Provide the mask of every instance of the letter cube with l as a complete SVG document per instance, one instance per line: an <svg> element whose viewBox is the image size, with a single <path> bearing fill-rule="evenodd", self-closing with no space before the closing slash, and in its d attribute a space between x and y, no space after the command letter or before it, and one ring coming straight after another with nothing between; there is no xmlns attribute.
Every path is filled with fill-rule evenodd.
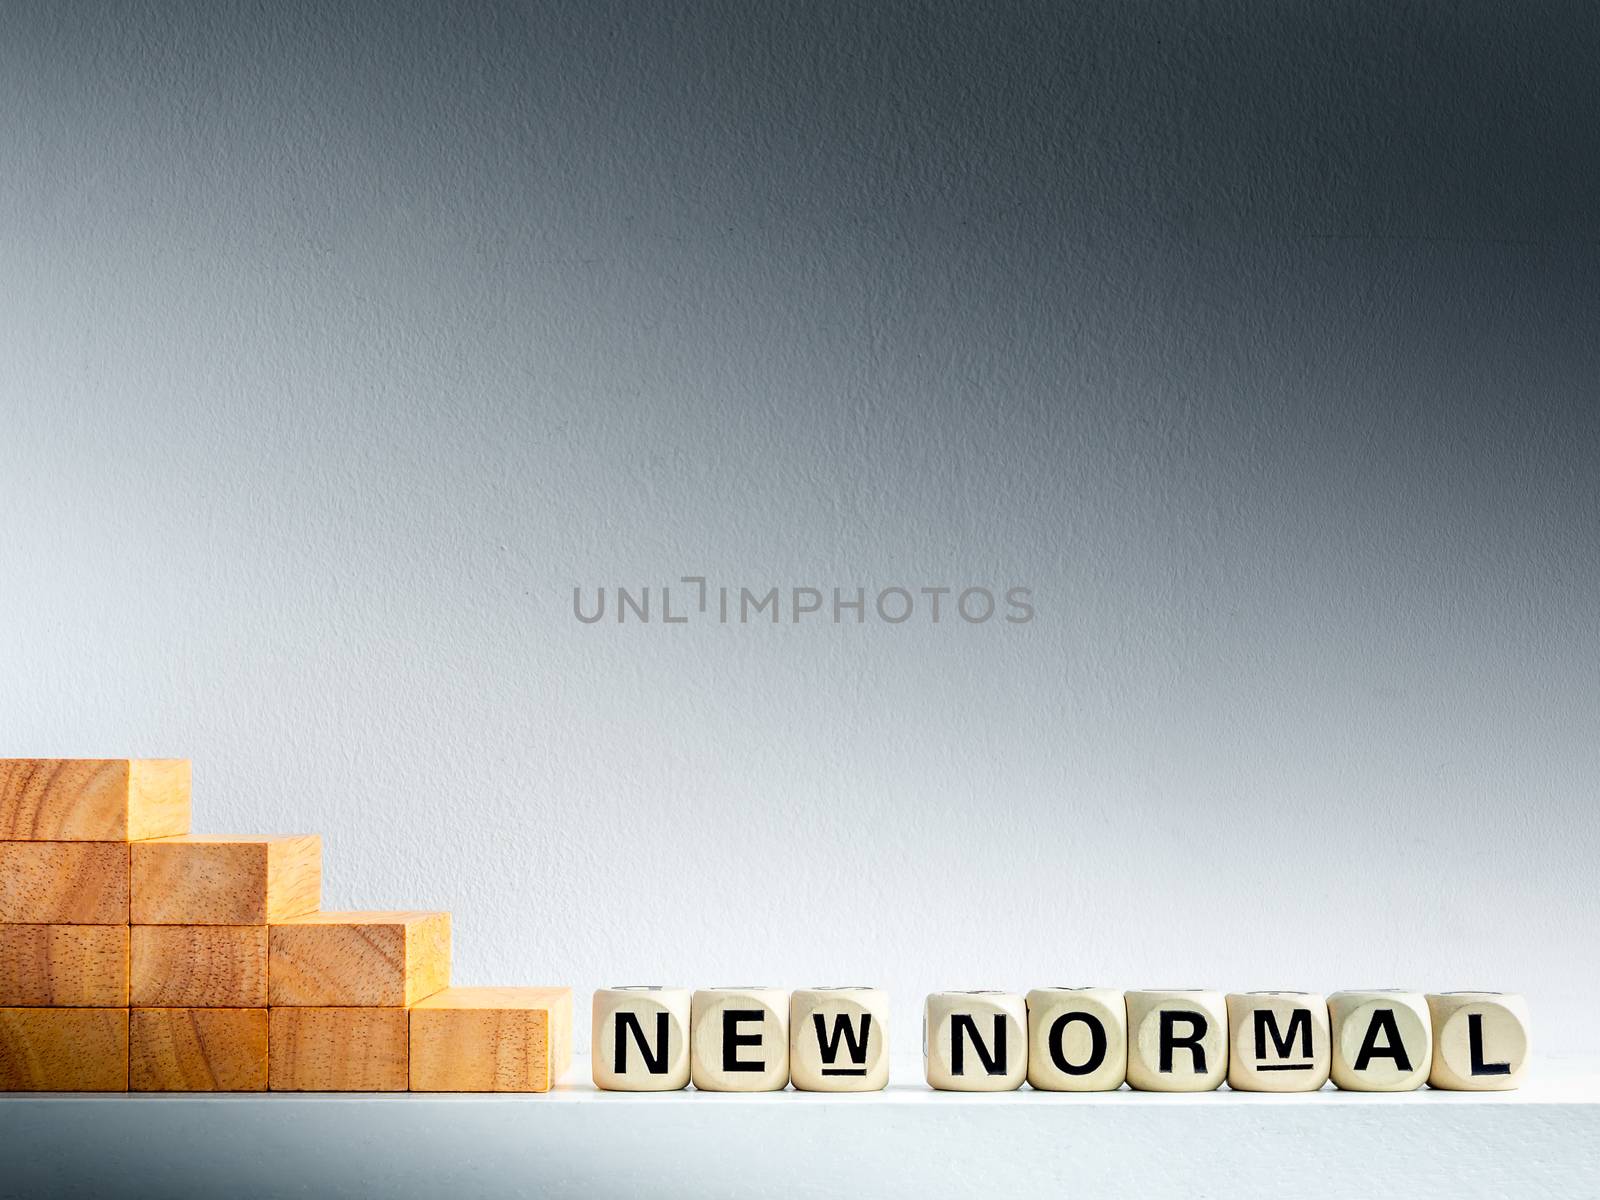
<svg viewBox="0 0 1600 1200"><path fill-rule="evenodd" d="M1429 1075L1432 1056L1431 1020L1425 998L1421 994L1396 990L1342 991L1329 996L1332 1045L1331 1078L1340 1089L1379 1092L1410 1091L1421 1087Z"/></svg>
<svg viewBox="0 0 1600 1200"><path fill-rule="evenodd" d="M1435 1089L1478 1091L1510 1090L1519 1087L1528 1055L1529 1039L1529 1011L1525 1000L1517 995L1486 992L1460 992L1427 995L1432 1027L1433 1056L1428 1083Z"/></svg>
<svg viewBox="0 0 1600 1200"><path fill-rule="evenodd" d="M924 1025L924 1049L927 1082L934 1089L960 1091L1005 1091L1019 1088L1026 1078L1028 1059L1028 1029L1026 1003L1022 995L993 991L937 992L926 997Z"/></svg>
<svg viewBox="0 0 1600 1200"><path fill-rule="evenodd" d="M592 998L592 1074L596 1086L604 1090L649 1092L683 1089L690 1079L690 1042L691 994L690 989L653 986L622 986L597 990Z"/></svg>
<svg viewBox="0 0 1600 1200"><path fill-rule="evenodd" d="M1127 1022L1124 992L1115 989L1050 987L1031 990L1027 996L1028 1024L1028 1082L1034 1089L1058 1091L1106 1091L1119 1089L1125 1081L1127 1064Z"/></svg>
<svg viewBox="0 0 1600 1200"><path fill-rule="evenodd" d="M762 987L728 987L694 991L691 1006L691 1077L697 1090L748 1092L783 1090L789 1083L789 993L782 989Z"/></svg>
<svg viewBox="0 0 1600 1200"><path fill-rule="evenodd" d="M1128 1028L1128 1082L1134 1088L1147 1091L1192 1092L1215 1090L1225 1079L1228 1067L1228 1029L1226 1000L1221 992L1201 990L1149 990L1126 992Z"/></svg>
<svg viewBox="0 0 1600 1200"><path fill-rule="evenodd" d="M790 1002L790 1072L793 1085L800 1090L846 1092L883 1090L889 1079L888 1035L889 999L886 991L864 987L824 987L794 991Z"/></svg>
<svg viewBox="0 0 1600 1200"><path fill-rule="evenodd" d="M1282 1093L1320 1090L1328 1081L1331 1064L1331 1040L1327 1001L1323 995L1288 991L1271 991L1227 995L1227 1006L1231 1041L1228 1072L1228 1085L1235 1090Z"/></svg>

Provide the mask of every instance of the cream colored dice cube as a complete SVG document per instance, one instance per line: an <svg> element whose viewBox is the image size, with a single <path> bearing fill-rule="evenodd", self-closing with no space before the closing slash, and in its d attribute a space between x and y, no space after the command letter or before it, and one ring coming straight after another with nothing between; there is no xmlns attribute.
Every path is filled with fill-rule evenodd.
<svg viewBox="0 0 1600 1200"><path fill-rule="evenodd" d="M926 997L924 1024L924 1049L927 1082L935 1089L978 1092L1016 1090L1025 1081L1028 1062L1027 1004L1021 995L994 991L937 992Z"/></svg>
<svg viewBox="0 0 1600 1200"><path fill-rule="evenodd" d="M1048 987L1030 990L1026 999L1028 1018L1028 1084L1039 1090L1087 1092L1116 1090L1124 1084L1127 1070L1127 1018L1124 993L1120 989Z"/></svg>
<svg viewBox="0 0 1600 1200"><path fill-rule="evenodd" d="M1231 1040L1227 1081L1233 1090L1282 1093L1320 1090L1328 1081L1331 1065L1330 1022L1326 998L1319 994L1288 991L1268 991L1227 995L1227 1007Z"/></svg>
<svg viewBox="0 0 1600 1200"><path fill-rule="evenodd" d="M850 1092L882 1090L889 1079L888 1035L889 999L887 992L870 987L821 987L794 991L790 1005L790 1075L795 1088L810 1091Z"/></svg>
<svg viewBox="0 0 1600 1200"><path fill-rule="evenodd" d="M1332 1045L1331 1078L1338 1087L1345 1090L1389 1092L1416 1090L1428 1079L1432 1058L1431 1020L1425 998L1422 994L1397 990L1340 991L1328 997Z"/></svg>
<svg viewBox="0 0 1600 1200"><path fill-rule="evenodd" d="M1228 1026L1225 996L1217 991L1176 989L1126 992L1128 1031L1128 1083L1139 1091L1194 1092L1215 1090L1226 1078L1228 1063Z"/></svg>
<svg viewBox="0 0 1600 1200"><path fill-rule="evenodd" d="M1486 992L1453 992L1426 996L1432 1027L1433 1058L1428 1083L1436 1089L1475 1091L1513 1090L1520 1086L1529 1052L1529 1009L1521 995Z"/></svg>
<svg viewBox="0 0 1600 1200"><path fill-rule="evenodd" d="M783 989L751 986L704 989L693 992L691 1011L691 1073L694 1086L699 1090L737 1092L778 1091L789 1083L789 993Z"/></svg>
<svg viewBox="0 0 1600 1200"><path fill-rule="evenodd" d="M593 1082L602 1090L646 1092L676 1090L686 1087L690 1078L690 1026L692 993L689 989L644 985L599 989L593 994L591 1055Z"/></svg>

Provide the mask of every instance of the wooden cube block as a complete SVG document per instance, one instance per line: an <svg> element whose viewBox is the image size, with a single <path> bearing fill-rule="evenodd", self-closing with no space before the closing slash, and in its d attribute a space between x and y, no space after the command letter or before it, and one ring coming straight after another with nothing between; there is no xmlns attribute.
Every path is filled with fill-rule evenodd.
<svg viewBox="0 0 1600 1200"><path fill-rule="evenodd" d="M129 1077L131 1091L220 1092L254 1092L266 1090L268 1081L268 1011L263 1008L159 1008L132 1009L130 1025Z"/></svg>
<svg viewBox="0 0 1600 1200"><path fill-rule="evenodd" d="M1432 1060L1432 1033L1428 1007L1422 994L1395 990L1343 991L1329 996L1332 1048L1331 1079L1340 1089L1385 1092L1417 1090L1428 1079Z"/></svg>
<svg viewBox="0 0 1600 1200"><path fill-rule="evenodd" d="M129 845L115 842L47 842L0 842L0 923L81 924L128 924L129 907Z"/></svg>
<svg viewBox="0 0 1600 1200"><path fill-rule="evenodd" d="M270 1003L274 1006L408 1006L449 986L452 938L448 912L362 912L312 912L270 926Z"/></svg>
<svg viewBox="0 0 1600 1200"><path fill-rule="evenodd" d="M690 1078L689 1034L692 996L689 989L653 986L621 986L594 991L591 1009L592 1018L591 1065L594 1084L605 1091L656 1091L677 1090L686 1087Z"/></svg>
<svg viewBox="0 0 1600 1200"><path fill-rule="evenodd" d="M0 840L65 841L129 841L186 833L190 818L190 764L188 760L93 759L0 759Z"/></svg>
<svg viewBox="0 0 1600 1200"><path fill-rule="evenodd" d="M565 988L486 987L482 988L448 988L417 1003L410 1012L410 1089L422 1092L544 1092L558 1082L571 1064L573 1038L571 989Z"/></svg>
<svg viewBox="0 0 1600 1200"><path fill-rule="evenodd" d="M266 1009L268 1001L268 927L260 925L139 925L131 928L130 971L132 1007L180 1010L195 1008Z"/></svg>
<svg viewBox="0 0 1600 1200"><path fill-rule="evenodd" d="M0 925L0 1007L38 1006L127 1008L129 992L129 938L127 925L38 925Z"/></svg>
<svg viewBox="0 0 1600 1200"><path fill-rule="evenodd" d="M1127 1020L1124 994L1121 990L1102 988L1047 987L1031 990L1026 997L1028 1020L1028 1083L1037 1090L1082 1092L1117 1090L1123 1086L1127 1069Z"/></svg>
<svg viewBox="0 0 1600 1200"><path fill-rule="evenodd" d="M793 991L790 1003L790 1076L795 1088L808 1091L853 1092L883 1090L889 1079L888 1029L890 1008L888 992L871 987L822 987Z"/></svg>
<svg viewBox="0 0 1600 1200"><path fill-rule="evenodd" d="M409 1023L406 1009L390 1007L282 1007L269 1010L269 1090L277 1091L377 1092L407 1090Z"/></svg>
<svg viewBox="0 0 1600 1200"><path fill-rule="evenodd" d="M1016 1090L1025 1081L1028 1064L1028 1016L1023 995L982 990L933 993L926 998L924 1024L924 1052L927 1083L935 1089L978 1092Z"/></svg>
<svg viewBox="0 0 1600 1200"><path fill-rule="evenodd" d="M1173 1092L1210 1091L1222 1085L1228 1070L1228 1021L1225 997L1218 991L1176 989L1133 991L1125 993L1129 1038L1127 1071L1129 1084L1139 1090Z"/></svg>
<svg viewBox="0 0 1600 1200"><path fill-rule="evenodd" d="M753 986L712 988L694 991L691 1003L691 1078L697 1090L748 1092L783 1090L789 1083L789 993L779 988Z"/></svg>
<svg viewBox="0 0 1600 1200"><path fill-rule="evenodd" d="M1427 995L1433 1043L1429 1085L1437 1089L1469 1091L1513 1090L1519 1087L1525 1070L1529 1048L1529 1011L1526 1001L1519 995L1488 992L1456 992Z"/></svg>
<svg viewBox="0 0 1600 1200"><path fill-rule="evenodd" d="M218 836L185 835L132 844L131 893L132 924L223 925L265 924L315 911L320 903L321 873L321 841L316 835L264 836Z"/></svg>
<svg viewBox="0 0 1600 1200"><path fill-rule="evenodd" d="M1331 1065L1331 1038L1327 1001L1323 995L1289 991L1269 991L1227 995L1227 1008L1231 1041L1228 1072L1229 1087L1235 1090L1282 1093L1320 1090L1328 1081Z"/></svg>
<svg viewBox="0 0 1600 1200"><path fill-rule="evenodd" d="M15 1008L0 1008L0 1091L127 1091L129 1011L125 1008Z"/></svg>

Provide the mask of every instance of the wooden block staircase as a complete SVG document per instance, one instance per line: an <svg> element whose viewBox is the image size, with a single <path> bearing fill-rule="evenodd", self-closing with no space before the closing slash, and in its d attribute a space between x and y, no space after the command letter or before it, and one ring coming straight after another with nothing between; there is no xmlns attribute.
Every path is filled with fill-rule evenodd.
<svg viewBox="0 0 1600 1200"><path fill-rule="evenodd" d="M0 759L0 1091L546 1091L564 1075L572 1058L572 998L570 988L451 988L451 920L447 912L321 912L321 842L318 836L203 836L190 834L191 770L187 760Z"/></svg>

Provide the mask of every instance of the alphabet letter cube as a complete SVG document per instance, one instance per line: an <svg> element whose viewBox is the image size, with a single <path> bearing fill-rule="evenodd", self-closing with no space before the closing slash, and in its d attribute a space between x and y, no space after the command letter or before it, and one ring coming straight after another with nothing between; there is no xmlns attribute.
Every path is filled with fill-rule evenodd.
<svg viewBox="0 0 1600 1200"><path fill-rule="evenodd" d="M187 833L190 819L190 762L184 760L75 759L0 759L0 840L122 842Z"/></svg>
<svg viewBox="0 0 1600 1200"><path fill-rule="evenodd" d="M1525 1000L1518 995L1484 992L1461 992L1427 995L1433 1038L1433 1056L1429 1084L1436 1089L1478 1091L1512 1090L1519 1087L1527 1059L1529 1043L1529 1011Z"/></svg>
<svg viewBox="0 0 1600 1200"><path fill-rule="evenodd" d="M265 1091L268 1083L269 1018L265 1008L134 1008L130 1027L130 1091L239 1092Z"/></svg>
<svg viewBox="0 0 1600 1200"><path fill-rule="evenodd" d="M1228 1021L1225 997L1215 990L1134 990L1126 993L1129 1044L1127 1073L1129 1085L1139 1090L1172 1092L1214 1091L1225 1080L1228 1069Z"/></svg>
<svg viewBox="0 0 1600 1200"><path fill-rule="evenodd" d="M128 1010L124 1008L0 1008L0 1091L126 1091L128 1086Z"/></svg>
<svg viewBox="0 0 1600 1200"><path fill-rule="evenodd" d="M269 1088L274 1091L405 1091L408 1087L409 1015L405 1009L388 1007L284 1007L269 1010Z"/></svg>
<svg viewBox="0 0 1600 1200"><path fill-rule="evenodd" d="M127 925L0 925L0 1007L30 1006L126 1008L129 994L128 933Z"/></svg>
<svg viewBox="0 0 1600 1200"><path fill-rule="evenodd" d="M572 996L569 988L447 988L419 1002L410 1012L410 1089L421 1092L544 1092L558 1082L570 1064L572 1049Z"/></svg>
<svg viewBox="0 0 1600 1200"><path fill-rule="evenodd" d="M135 1008L184 1010L197 1008L266 1009L268 998L268 927L259 925L144 925L132 927L130 966L132 1003Z"/></svg>
<svg viewBox="0 0 1600 1200"><path fill-rule="evenodd" d="M924 1049L927 1082L935 1089L957 1091L1004 1091L1018 1089L1026 1077L1028 1062L1028 1020L1025 1000L1021 995L992 991L961 991L930 994L925 1002Z"/></svg>
<svg viewBox="0 0 1600 1200"><path fill-rule="evenodd" d="M270 927L270 1003L274 1006L407 1006L448 987L450 974L450 915L445 912L316 912L285 920Z"/></svg>
<svg viewBox="0 0 1600 1200"><path fill-rule="evenodd" d="M115 842L18 842L0 842L0 923L127 924L129 917L129 845Z"/></svg>
<svg viewBox="0 0 1600 1200"><path fill-rule="evenodd" d="M1385 1092L1416 1090L1428 1079L1432 1058L1432 1034L1428 1007L1422 994L1392 990L1338 992L1329 997L1332 1044L1331 1078L1340 1089Z"/></svg>
<svg viewBox="0 0 1600 1200"><path fill-rule="evenodd" d="M132 924L229 925L266 924L317 910L320 902L321 872L321 841L316 835L280 836L212 836L188 835L132 844Z"/></svg>
<svg viewBox="0 0 1600 1200"><path fill-rule="evenodd" d="M592 999L592 1073L595 1086L608 1091L662 1091L682 1089L690 1082L690 1030L692 995L688 989L650 986L627 986L596 990Z"/></svg>
<svg viewBox="0 0 1600 1200"><path fill-rule="evenodd" d="M1327 1083L1331 1066L1331 1038L1327 1000L1319 994L1279 991L1227 995L1227 1009L1232 1039L1227 1081L1233 1090L1267 1092L1317 1091Z"/></svg>
<svg viewBox="0 0 1600 1200"><path fill-rule="evenodd" d="M1124 1084L1127 1067L1127 1016L1123 991L1113 989L1051 987L1031 990L1027 996L1028 1024L1028 1082L1034 1089L1079 1092L1116 1090Z"/></svg>
<svg viewBox="0 0 1600 1200"><path fill-rule="evenodd" d="M691 1075L695 1087L701 1090L743 1092L784 1090L789 1081L789 993L781 989L761 987L730 987L694 991L691 1006Z"/></svg>
<svg viewBox="0 0 1600 1200"><path fill-rule="evenodd" d="M864 987L839 987L798 990L792 994L790 1006L790 1076L797 1090L852 1092L882 1090L887 1084L889 1076L888 1040L889 996L884 990Z"/></svg>

